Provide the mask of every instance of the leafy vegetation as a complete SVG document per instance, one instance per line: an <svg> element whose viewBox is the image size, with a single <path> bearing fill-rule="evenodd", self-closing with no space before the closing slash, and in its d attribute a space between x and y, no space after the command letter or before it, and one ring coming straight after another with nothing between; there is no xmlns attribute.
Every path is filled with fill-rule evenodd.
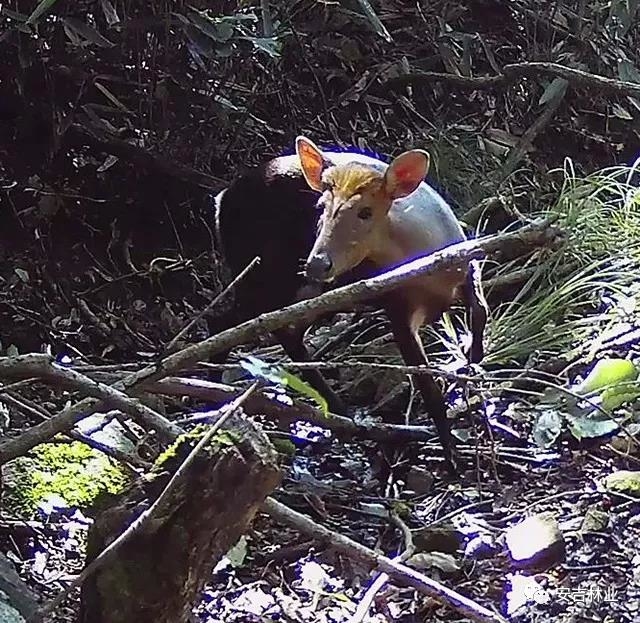
<svg viewBox="0 0 640 623"><path fill-rule="evenodd" d="M637 169L627 167L610 168L582 178L575 175L571 163L566 163L564 186L556 203L538 214L554 217L567 236L561 248L534 259L523 268L531 269L531 273L512 300L501 305L494 313L491 331L491 348L486 361L505 364L515 361L525 361L534 352L540 361L561 357L571 362L579 357L583 363L590 363L603 343L629 330L640 317L640 287L637 277L640 266L640 192L634 183ZM499 267L495 276L504 276L522 268L519 259Z"/></svg>

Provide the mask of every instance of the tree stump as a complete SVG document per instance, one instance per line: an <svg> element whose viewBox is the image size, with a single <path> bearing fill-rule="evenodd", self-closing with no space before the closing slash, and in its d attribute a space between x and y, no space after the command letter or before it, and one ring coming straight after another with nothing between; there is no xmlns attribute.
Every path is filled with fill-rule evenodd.
<svg viewBox="0 0 640 623"><path fill-rule="evenodd" d="M6 558L3 554L0 554L0 620L3 623L20 623L35 613L37 606L37 602L36 597L31 590L19 576L10 560Z"/></svg>
<svg viewBox="0 0 640 623"><path fill-rule="evenodd" d="M175 488L168 503L118 550L114 560L93 574L82 586L80 622L87 623L186 623L215 565L245 531L266 498L280 484L281 476L276 452L266 436L257 426L243 416L236 416L229 419L223 428L197 456ZM170 478L199 439L202 429L180 437L158 461L151 474L140 479L126 492L116 497L116 502L98 516L88 535L87 562L92 560L119 535L156 499Z"/></svg>

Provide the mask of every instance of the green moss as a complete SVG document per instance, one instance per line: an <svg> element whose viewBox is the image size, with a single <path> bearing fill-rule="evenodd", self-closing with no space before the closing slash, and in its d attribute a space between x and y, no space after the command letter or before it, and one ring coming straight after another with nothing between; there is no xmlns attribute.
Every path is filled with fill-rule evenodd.
<svg viewBox="0 0 640 623"><path fill-rule="evenodd" d="M402 501L398 501L393 502L391 506L393 511L401 518L408 518L411 514L411 507L406 503Z"/></svg>
<svg viewBox="0 0 640 623"><path fill-rule="evenodd" d="M605 487L611 491L616 492L623 493L636 498L640 497L640 471L621 470L608 475L604 480Z"/></svg>
<svg viewBox="0 0 640 623"><path fill-rule="evenodd" d="M288 439L278 438L271 438L271 442L278 453L288 457L292 457L295 456L296 450L295 444Z"/></svg>
<svg viewBox="0 0 640 623"><path fill-rule="evenodd" d="M52 494L60 495L69 505L86 508L102 493L120 493L128 481L127 476L105 455L79 442L74 442L67 444L42 444L30 452L29 456L12 462L5 500L9 508L21 515L31 516L43 499Z"/></svg>
<svg viewBox="0 0 640 623"><path fill-rule="evenodd" d="M181 442L182 436L181 436L172 444L163 451L157 458L155 462L155 467L159 468L164 466L166 462L176 457L178 448L179 448Z"/></svg>
<svg viewBox="0 0 640 623"><path fill-rule="evenodd" d="M196 445L209 428L209 425L199 425L190 431L181 435L167 448L159 455L155 462L155 467L158 468L164 467L167 462L182 453L181 449L187 442L192 448ZM209 448L230 447L237 445L242 440L237 434L227 431L218 431L211 439L209 443Z"/></svg>

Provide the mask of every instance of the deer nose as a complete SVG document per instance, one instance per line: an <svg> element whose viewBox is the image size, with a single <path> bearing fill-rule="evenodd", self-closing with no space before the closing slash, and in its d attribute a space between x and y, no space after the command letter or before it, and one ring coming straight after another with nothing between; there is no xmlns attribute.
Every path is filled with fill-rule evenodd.
<svg viewBox="0 0 640 623"><path fill-rule="evenodd" d="M331 259L327 253L316 253L307 260L306 267L306 274L309 279L313 281L325 281L329 275L333 266Z"/></svg>

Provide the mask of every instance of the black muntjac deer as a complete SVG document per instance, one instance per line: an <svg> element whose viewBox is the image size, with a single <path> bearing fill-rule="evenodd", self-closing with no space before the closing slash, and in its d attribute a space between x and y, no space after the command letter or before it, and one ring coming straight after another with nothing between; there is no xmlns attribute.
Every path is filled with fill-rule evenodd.
<svg viewBox="0 0 640 623"><path fill-rule="evenodd" d="M424 181L429 165L429 153L413 149L398 156L389 165L376 158L355 152L323 152L309 138L296 138L296 154L278 157L236 179L215 198L217 239L227 265L233 274L239 273L257 255L261 257L261 265L236 286L236 322L241 321L317 294L321 288L344 284L358 277L379 273L466 239L463 230L447 202ZM383 306L390 320L394 338L407 365L424 365L428 362L417 330L426 324L433 323L460 298L469 314L472 340L468 359L475 364L483 358L483 337L487 316L478 262L474 261L424 277L416 278L373 303ZM453 440L447 418L445 398L431 375L422 373L413 377L434 422L449 466L453 465ZM288 356L299 362L311 359L302 339L306 326L285 327L276 335ZM303 377L327 398L331 411L344 414L345 407L318 371L306 370ZM300 274L300 261L306 257L304 274Z"/></svg>

